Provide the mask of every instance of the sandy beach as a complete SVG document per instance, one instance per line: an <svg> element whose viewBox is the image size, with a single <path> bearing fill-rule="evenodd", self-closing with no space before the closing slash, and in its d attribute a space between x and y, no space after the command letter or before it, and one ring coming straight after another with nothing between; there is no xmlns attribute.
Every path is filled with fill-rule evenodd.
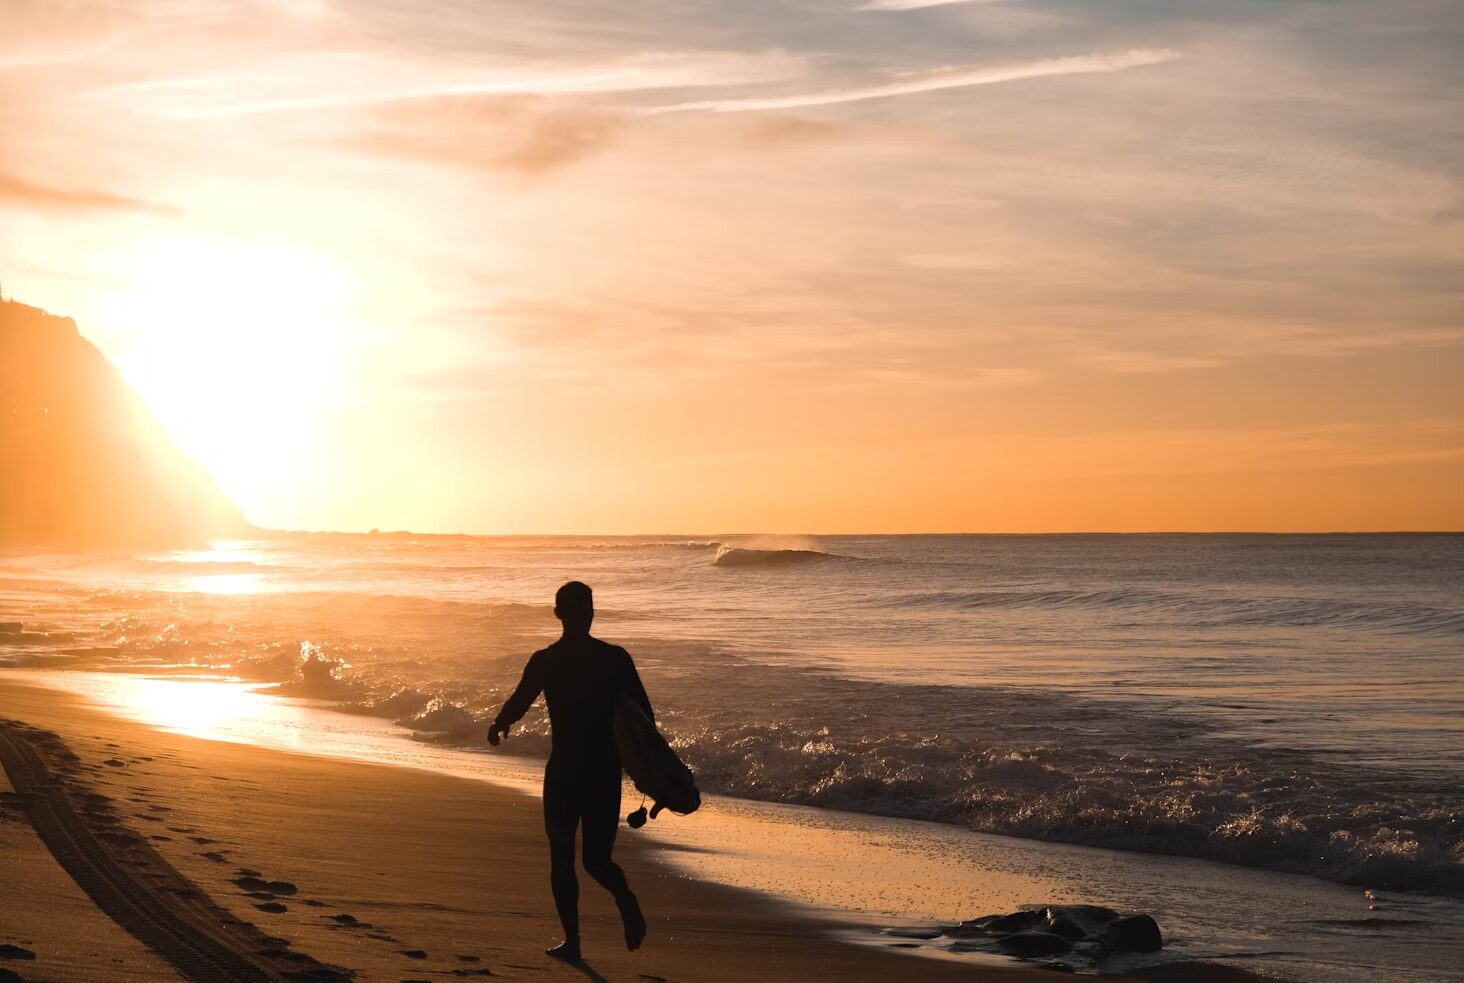
<svg viewBox="0 0 1464 983"><path fill-rule="evenodd" d="M644 902L652 927L645 949L626 953L612 903L592 890L583 891L586 966L561 966L541 954L557 930L548 896L538 801L507 788L445 776L178 736L109 715L65 693L8 678L0 681L5 720L0 738L8 779L0 835L7 858L7 901L0 909L0 944L16 947L0 967L24 980L341 979L579 978L615 980L926 979L1039 980L1058 976L1021 967L917 958L832 939L833 924L811 919L758 895L703 883L669 872L643 840L623 838L619 855ZM1244 973L1184 965L1147 978L1244 980Z"/></svg>

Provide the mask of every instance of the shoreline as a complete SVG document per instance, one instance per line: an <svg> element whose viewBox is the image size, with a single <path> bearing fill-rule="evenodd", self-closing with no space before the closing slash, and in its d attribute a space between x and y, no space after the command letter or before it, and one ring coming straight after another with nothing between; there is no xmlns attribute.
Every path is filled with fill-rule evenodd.
<svg viewBox="0 0 1464 983"><path fill-rule="evenodd" d="M71 792L110 809L119 830L148 841L148 848L233 917L254 924L289 951L375 980L425 974L467 977L487 968L495 975L694 980L793 978L889 979L910 972L910 956L853 946L832 936L840 925L816 923L769 898L679 876L653 860L654 848L627 836L617 853L642 899L652 930L644 951L625 953L612 903L586 879L581 893L588 972L554 962L541 953L559 932L547 889L547 861L536 803L522 794L484 782L170 734L105 712L57 690L0 677L5 716L57 734L76 759ZM927 961L918 964L925 979L1038 980L1057 976L1026 968ZM15 971L47 974L47 962L80 945L69 910L46 927L56 938L27 940L39 959ZM5 905L0 930L9 944L11 918Z"/></svg>
<svg viewBox="0 0 1464 983"><path fill-rule="evenodd" d="M406 952L436 953L470 921L500 956L463 951L436 969L460 977L473 967L455 957L512 958L515 975L561 968L540 954L557 930L545 881L547 866L535 801L502 785L398 767L177 735L105 711L62 689L5 675L0 680L6 715L55 731L79 755L80 779L119 806L123 827L147 838L164 860L235 916L287 939L313 958L379 978L429 967ZM648 949L632 955L620 948L613 908L587 881L582 892L587 952L595 971L668 980L819 977L895 979L913 971L912 955L875 944L876 935L856 919L820 918L768 895L700 880L665 862L678 846L622 835L618 852L640 893L653 927ZM1055 975L1007 959L921 959L921 978L1046 979ZM285 912L261 908L234 883L242 869L288 884L300 892L262 903L283 905ZM1243 971L1185 963L1144 971L1147 979L1254 979ZM348 871L351 856L382 855L383 850L416 859L365 881ZM476 866L489 869L510 888L513 903L481 908L486 885L466 872ZM404 814L391 830L369 820L386 800ZM384 925L383 910L411 931L356 932L357 925ZM360 813L368 820L341 826L338 817ZM464 836L441 836L443 823ZM740 965L730 976L723 954Z"/></svg>

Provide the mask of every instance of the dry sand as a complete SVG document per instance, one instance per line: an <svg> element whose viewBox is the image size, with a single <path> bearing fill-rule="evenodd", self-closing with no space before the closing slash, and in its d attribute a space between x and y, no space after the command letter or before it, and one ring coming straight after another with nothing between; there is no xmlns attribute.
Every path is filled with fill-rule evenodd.
<svg viewBox="0 0 1464 983"><path fill-rule="evenodd" d="M1021 968L915 958L828 938L830 926L757 895L694 881L660 866L643 840L623 836L618 854L651 922L646 947L626 953L615 908L604 891L582 876L581 902L586 965L559 964L541 954L558 932L548 892L547 859L538 800L509 789L461 778L178 736L106 714L63 692L0 678L0 755L26 797L6 794L1 822L0 943L34 952L35 958L0 958L0 981L8 971L28 980L251 979L339 979L338 969L363 980L442 980L488 978L637 981L844 980L1058 980L1072 977ZM1245 979L1234 971L1176 967L1163 979Z"/></svg>

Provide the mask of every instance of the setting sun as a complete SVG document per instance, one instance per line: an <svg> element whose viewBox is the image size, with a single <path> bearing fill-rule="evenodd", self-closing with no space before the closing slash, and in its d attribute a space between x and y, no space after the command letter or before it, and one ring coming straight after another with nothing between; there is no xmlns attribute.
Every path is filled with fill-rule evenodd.
<svg viewBox="0 0 1464 983"><path fill-rule="evenodd" d="M318 437L323 415L339 396L349 370L354 285L346 270L319 255L285 243L217 240L182 236L151 239L130 250L118 263L123 285L102 299L101 310L125 340L114 359L175 440L241 502L256 502L278 488Z"/></svg>

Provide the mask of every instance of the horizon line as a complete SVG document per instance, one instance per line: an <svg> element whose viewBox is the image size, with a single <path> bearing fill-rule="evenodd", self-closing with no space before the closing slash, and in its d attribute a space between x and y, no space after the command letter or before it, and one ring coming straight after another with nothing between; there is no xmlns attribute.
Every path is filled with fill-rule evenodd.
<svg viewBox="0 0 1464 983"><path fill-rule="evenodd" d="M656 537L712 540L718 537L837 537L996 536L1016 537L1055 536L1368 536L1391 535L1464 535L1464 529L1400 529L1324 530L1292 529L1275 530L1253 529L1205 529L1195 530L1173 529L987 531L975 530L890 532L849 531L839 532L773 532L769 531L665 532L437 532L403 529L337 530L269 529L258 527L254 531L266 536L347 536L473 538L607 538L642 539ZM221 537L212 542L229 541L230 537Z"/></svg>

